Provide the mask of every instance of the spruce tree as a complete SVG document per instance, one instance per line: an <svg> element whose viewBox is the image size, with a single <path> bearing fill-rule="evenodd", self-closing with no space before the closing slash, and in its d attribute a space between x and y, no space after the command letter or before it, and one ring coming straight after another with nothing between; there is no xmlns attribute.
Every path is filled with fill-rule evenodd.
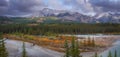
<svg viewBox="0 0 120 57"><path fill-rule="evenodd" d="M83 43L84 47L88 46L87 45L87 43L86 38Z"/></svg>
<svg viewBox="0 0 120 57"><path fill-rule="evenodd" d="M94 57L98 57L97 51L94 56Z"/></svg>
<svg viewBox="0 0 120 57"><path fill-rule="evenodd" d="M71 44L71 56L74 57L75 57L76 53L75 55L75 38L73 36Z"/></svg>
<svg viewBox="0 0 120 57"><path fill-rule="evenodd" d="M92 46L91 38L89 37L88 36L87 44L88 46Z"/></svg>
<svg viewBox="0 0 120 57"><path fill-rule="evenodd" d="M80 57L79 54L80 54L78 41L77 39L76 44L75 51L76 57Z"/></svg>
<svg viewBox="0 0 120 57"><path fill-rule="evenodd" d="M95 47L95 39L93 37L92 42L92 47Z"/></svg>
<svg viewBox="0 0 120 57"><path fill-rule="evenodd" d="M112 57L112 54L110 50L108 56L108 57Z"/></svg>
<svg viewBox="0 0 120 57"><path fill-rule="evenodd" d="M65 43L66 52L64 57L83 57L79 55L81 54L80 53L78 41L77 42L73 36L71 43L71 44L68 45L68 42L66 40ZM70 47L69 48L69 46L70 46Z"/></svg>
<svg viewBox="0 0 120 57"><path fill-rule="evenodd" d="M70 56L69 51L69 47L68 42L69 41L65 40L65 46L66 50L65 55L64 57L69 57Z"/></svg>
<svg viewBox="0 0 120 57"><path fill-rule="evenodd" d="M2 33L0 33L0 56L3 57L8 57L8 53L7 53L4 41L2 35Z"/></svg>
<svg viewBox="0 0 120 57"><path fill-rule="evenodd" d="M22 49L23 47L22 57L27 57L26 52L25 45L24 41L23 44Z"/></svg>
<svg viewBox="0 0 120 57"><path fill-rule="evenodd" d="M78 39L76 42L75 37L73 37L71 43L70 54L71 52L71 57L81 57L80 54L79 46L78 41Z"/></svg>
<svg viewBox="0 0 120 57"><path fill-rule="evenodd" d="M117 57L117 51L115 49L115 52L114 57Z"/></svg>
<svg viewBox="0 0 120 57"><path fill-rule="evenodd" d="M103 55L99 56L102 57L102 56Z"/></svg>

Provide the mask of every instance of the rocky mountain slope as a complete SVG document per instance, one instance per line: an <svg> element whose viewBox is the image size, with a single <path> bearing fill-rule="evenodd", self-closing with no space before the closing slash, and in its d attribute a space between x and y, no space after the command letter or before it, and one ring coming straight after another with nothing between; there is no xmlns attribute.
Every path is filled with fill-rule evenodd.
<svg viewBox="0 0 120 57"><path fill-rule="evenodd" d="M34 21L35 22L39 22L37 21L43 22L47 20L47 21L54 22L71 22L86 23L120 23L120 13L109 13L107 12L98 14L94 16L89 16L81 14L82 13L68 11L64 10L55 10L47 8L42 9L40 12L36 13L38 14L33 15L30 17L24 18L26 17L18 17L20 18L16 17L12 18L14 17L5 17L5 15L3 19L2 15L0 18L0 23L4 22L2 21L5 20L9 20L9 22L11 18L13 20L14 19L15 20L20 19L17 21L21 20L25 20L23 21L29 20L30 22Z"/></svg>

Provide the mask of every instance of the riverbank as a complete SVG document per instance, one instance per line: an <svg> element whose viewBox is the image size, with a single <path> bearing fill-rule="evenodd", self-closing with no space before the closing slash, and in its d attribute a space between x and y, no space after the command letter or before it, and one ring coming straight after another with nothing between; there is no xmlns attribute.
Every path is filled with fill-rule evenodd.
<svg viewBox="0 0 120 57"><path fill-rule="evenodd" d="M98 47L94 49L96 49L96 51L86 52L84 52L82 53L83 57L93 57L93 56L95 53L96 52L100 55L105 54L104 53L104 52L114 46L113 44L117 41L120 40L120 35L98 35L100 36L96 35L98 36L92 35L85 35L79 36L81 35L75 35L79 38L83 37L86 38L90 37L95 39L97 45L102 45L99 49ZM108 54L107 52L106 54ZM102 46L103 46L103 47L102 48ZM103 54L101 54L101 53L102 53ZM105 56L104 55L104 57L105 57Z"/></svg>
<svg viewBox="0 0 120 57"><path fill-rule="evenodd" d="M43 48L50 49L50 50L53 50L58 52L62 52L63 53L63 51L61 51L62 49L59 47L60 44L59 43L61 43L61 42L59 42L59 40L61 41L64 41L60 39L56 41L55 39L51 39L51 41L49 41L48 39L45 38L34 37L32 36L33 38L25 38L24 39L18 36L20 36L10 35L8 36L9 38L7 39L20 40L20 41L26 41L27 42L33 43L44 48ZM114 35L110 35L105 37L102 37L102 36L101 37L91 37L95 39L95 42L97 45L101 45L101 46L96 48L94 47L94 51L89 51L89 52L83 52L80 54L83 55L83 57L90 57L91 56L92 57L94 55L95 52L101 53L106 50L112 46L112 43L114 43L116 40L120 39L120 36L114 36ZM45 45L40 45L40 42L42 38L45 42L42 42L42 44L45 44ZM52 46L54 46L54 47L51 47L51 46L45 46L47 43L52 44ZM78 38L78 40L81 40L81 38ZM55 44L53 43L52 42L55 42ZM84 40L83 38L82 40ZM46 43L46 41L48 42ZM62 43L64 45L64 43ZM54 45L56 45L55 47ZM66 38L66 37L63 37ZM33 39L33 38L35 38ZM51 41L53 41L51 42ZM30 36L30 35L29 35Z"/></svg>
<svg viewBox="0 0 120 57"><path fill-rule="evenodd" d="M114 56L116 51L117 53L117 55L115 56L120 57L120 40L118 40L112 44L112 47L110 47L106 50L99 54L100 57L102 54L102 57L107 57L110 51L113 57Z"/></svg>
<svg viewBox="0 0 120 57"><path fill-rule="evenodd" d="M25 42L25 44L27 55L29 57L59 57L63 56L63 54L55 51L44 48L37 45L33 46L33 44L31 43ZM10 57L21 57L22 53L22 47L23 41L11 40L5 40L5 45L7 49L9 56Z"/></svg>

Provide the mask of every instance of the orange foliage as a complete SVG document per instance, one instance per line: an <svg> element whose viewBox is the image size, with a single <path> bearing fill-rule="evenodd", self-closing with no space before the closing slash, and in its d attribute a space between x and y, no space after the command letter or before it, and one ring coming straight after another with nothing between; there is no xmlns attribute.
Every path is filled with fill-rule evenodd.
<svg viewBox="0 0 120 57"><path fill-rule="evenodd" d="M72 37L68 36L58 36L54 39L52 39L45 37L40 37L28 35L23 35L26 36L31 36L33 38L31 39L25 38L21 38L15 35L14 36L12 35L7 34L3 36L8 38L9 36L10 39L19 40L25 41L37 44L37 45L41 45L55 47L63 47L64 45L65 40L68 40L70 42L72 39Z"/></svg>

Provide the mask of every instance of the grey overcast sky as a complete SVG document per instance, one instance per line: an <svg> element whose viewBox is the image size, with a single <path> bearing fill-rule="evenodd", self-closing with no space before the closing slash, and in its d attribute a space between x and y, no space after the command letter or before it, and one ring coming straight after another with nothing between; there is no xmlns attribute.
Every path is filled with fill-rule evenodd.
<svg viewBox="0 0 120 57"><path fill-rule="evenodd" d="M45 8L49 8L59 10L64 10L79 12L85 14L93 15L98 13L105 12L120 12L120 0L0 0L0 15L4 15L15 16L29 16L31 14L39 12L41 9Z"/></svg>

